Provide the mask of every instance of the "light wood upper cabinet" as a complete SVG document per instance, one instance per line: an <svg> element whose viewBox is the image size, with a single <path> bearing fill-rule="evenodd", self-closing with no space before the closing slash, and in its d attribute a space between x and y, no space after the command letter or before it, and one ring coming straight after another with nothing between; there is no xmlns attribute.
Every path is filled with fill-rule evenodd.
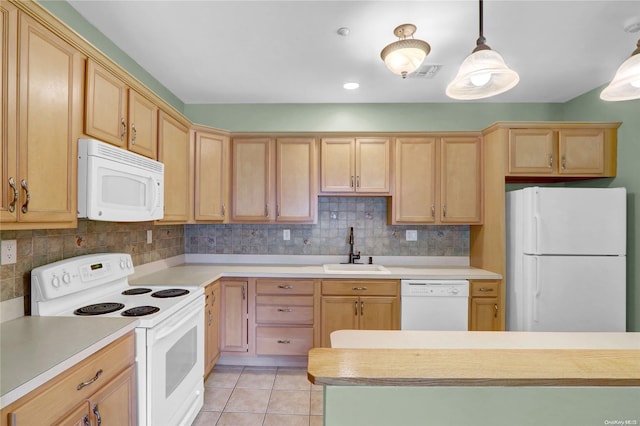
<svg viewBox="0 0 640 426"><path fill-rule="evenodd" d="M192 173L193 167L189 128L185 125L161 110L159 117L159 137L158 141L159 151L158 159L165 165L164 174L165 181L164 194L164 217L159 222L180 222L185 223L191 218L192 202Z"/></svg>
<svg viewBox="0 0 640 426"><path fill-rule="evenodd" d="M89 135L104 141L130 150L153 159L157 159L157 145L158 107L151 101L133 89L128 87L123 81L94 61L87 60L87 84L85 108L85 132Z"/></svg>
<svg viewBox="0 0 640 426"><path fill-rule="evenodd" d="M482 153L481 138L474 136L455 136L437 137L416 137L398 138L395 142L395 189L390 209L392 223L455 224L477 224L482 222Z"/></svg>
<svg viewBox="0 0 640 426"><path fill-rule="evenodd" d="M232 221L261 223L274 221L306 223L315 221L317 216L317 200L315 156L316 149L315 138L284 138L276 140L268 138L252 138L250 139L233 139L232 144Z"/></svg>
<svg viewBox="0 0 640 426"><path fill-rule="evenodd" d="M72 47L26 14L19 13L19 38L12 30L15 14L10 5L3 2L3 42L12 47L5 51L3 46L3 62L7 60L7 66L13 68L14 60L20 77L16 83L13 75L2 74L8 85L2 89L11 95L17 87L18 96L2 100L3 108L7 108L7 122L3 122L3 173L2 229L22 229L68 227L75 227L77 223L77 139L80 135L82 122L82 99L84 75L84 57ZM13 47L14 40L18 40L19 46ZM8 57L13 53L17 54L15 58ZM57 183L51 186L52 177Z"/></svg>
<svg viewBox="0 0 640 426"><path fill-rule="evenodd" d="M442 137L441 142L441 164L440 195L441 201L440 222L451 224L455 223L476 224L482 222L483 190L482 150L481 139L477 137Z"/></svg>
<svg viewBox="0 0 640 426"><path fill-rule="evenodd" d="M317 178L316 143L314 138L278 138L276 144L276 220L284 222L314 222L317 217Z"/></svg>
<svg viewBox="0 0 640 426"><path fill-rule="evenodd" d="M607 128L580 127L574 128L519 128L509 129L508 136L507 176L551 176L615 176L616 162L616 130Z"/></svg>
<svg viewBox="0 0 640 426"><path fill-rule="evenodd" d="M227 222L229 217L228 212L229 159L229 137L215 132L200 130L195 130L195 219L202 222Z"/></svg>
<svg viewBox="0 0 640 426"><path fill-rule="evenodd" d="M390 193L390 138L383 138L371 137L369 138L323 138L321 142L321 192L334 193Z"/></svg>

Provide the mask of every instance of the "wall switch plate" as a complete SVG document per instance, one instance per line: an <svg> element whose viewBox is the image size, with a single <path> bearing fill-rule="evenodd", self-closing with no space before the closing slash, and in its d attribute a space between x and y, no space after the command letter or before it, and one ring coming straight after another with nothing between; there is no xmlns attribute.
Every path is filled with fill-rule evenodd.
<svg viewBox="0 0 640 426"><path fill-rule="evenodd" d="M407 230L406 233L406 241L417 241L417 230Z"/></svg>
<svg viewBox="0 0 640 426"><path fill-rule="evenodd" d="M287 241L290 240L290 231L289 229L285 229L284 231L283 229L283 240Z"/></svg>
<svg viewBox="0 0 640 426"><path fill-rule="evenodd" d="M17 240L1 240L1 264L4 265L15 264L17 261Z"/></svg>
<svg viewBox="0 0 640 426"><path fill-rule="evenodd" d="M153 234L152 230L147 230L147 244L152 244L153 240Z"/></svg>

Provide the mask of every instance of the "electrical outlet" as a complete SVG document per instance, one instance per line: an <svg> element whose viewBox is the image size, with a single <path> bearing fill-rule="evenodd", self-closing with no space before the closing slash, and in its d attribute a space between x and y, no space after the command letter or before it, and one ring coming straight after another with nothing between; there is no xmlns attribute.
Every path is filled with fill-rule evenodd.
<svg viewBox="0 0 640 426"><path fill-rule="evenodd" d="M1 264L4 265L15 264L17 261L17 240L1 240Z"/></svg>
<svg viewBox="0 0 640 426"><path fill-rule="evenodd" d="M285 229L284 231L283 229L283 240L288 241L290 240L290 231L289 229Z"/></svg>
<svg viewBox="0 0 640 426"><path fill-rule="evenodd" d="M153 240L153 235L152 230L147 230L147 244L152 244Z"/></svg>
<svg viewBox="0 0 640 426"><path fill-rule="evenodd" d="M406 233L406 241L417 241L417 230L407 230Z"/></svg>

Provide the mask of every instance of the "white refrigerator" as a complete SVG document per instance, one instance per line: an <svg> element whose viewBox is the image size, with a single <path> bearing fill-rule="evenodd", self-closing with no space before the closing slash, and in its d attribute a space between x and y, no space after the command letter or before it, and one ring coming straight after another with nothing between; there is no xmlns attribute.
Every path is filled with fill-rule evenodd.
<svg viewBox="0 0 640 426"><path fill-rule="evenodd" d="M626 190L622 188L593 188L532 187L506 193L507 250L506 305L506 325L508 331L626 331Z"/></svg>

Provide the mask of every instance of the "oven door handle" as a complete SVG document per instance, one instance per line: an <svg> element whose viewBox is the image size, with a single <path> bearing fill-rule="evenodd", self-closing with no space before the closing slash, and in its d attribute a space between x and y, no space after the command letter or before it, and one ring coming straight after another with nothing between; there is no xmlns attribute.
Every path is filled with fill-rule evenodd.
<svg viewBox="0 0 640 426"><path fill-rule="evenodd" d="M189 305L174 315L174 317L168 320L157 333L152 340L155 344L164 338L173 334L177 330L181 328L184 324L189 322L195 317L200 316L204 322L203 310L204 312L204 305L201 306L201 309L190 309L190 305ZM184 312L189 312L189 314L181 318L175 318L178 314ZM173 321L173 324L169 323ZM200 304L198 301L198 305Z"/></svg>

